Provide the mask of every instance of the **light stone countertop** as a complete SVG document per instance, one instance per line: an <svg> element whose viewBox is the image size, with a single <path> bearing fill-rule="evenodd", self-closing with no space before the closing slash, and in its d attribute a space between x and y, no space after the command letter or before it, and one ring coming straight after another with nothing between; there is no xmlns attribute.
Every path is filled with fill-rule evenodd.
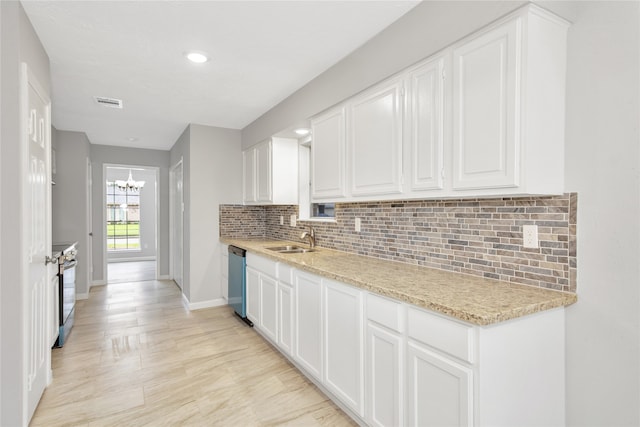
<svg viewBox="0 0 640 427"><path fill-rule="evenodd" d="M424 267L406 264L317 247L315 252L296 254L280 254L265 248L290 244L305 247L304 243L275 240L247 240L222 237L221 242L239 247L276 261L284 262L298 269L341 282L372 292L444 314L475 325L488 325L550 309L570 305L577 301L576 294L538 288Z"/></svg>

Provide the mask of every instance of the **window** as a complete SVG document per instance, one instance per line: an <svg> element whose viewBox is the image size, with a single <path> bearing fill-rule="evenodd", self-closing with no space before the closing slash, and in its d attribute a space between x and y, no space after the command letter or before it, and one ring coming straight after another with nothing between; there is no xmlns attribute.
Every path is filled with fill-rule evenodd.
<svg viewBox="0 0 640 427"><path fill-rule="evenodd" d="M140 193L142 189L121 188L113 182L107 182L106 200L107 236L107 251L116 251L140 250Z"/></svg>

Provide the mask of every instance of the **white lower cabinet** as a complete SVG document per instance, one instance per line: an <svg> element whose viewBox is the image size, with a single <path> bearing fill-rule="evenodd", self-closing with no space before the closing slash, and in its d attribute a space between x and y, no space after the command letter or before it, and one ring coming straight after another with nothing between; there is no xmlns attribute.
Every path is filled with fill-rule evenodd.
<svg viewBox="0 0 640 427"><path fill-rule="evenodd" d="M407 408L407 425L414 426L432 426L436 427L453 426L473 426L473 375L471 369L440 355L417 343L409 341L407 345L407 390L406 394Z"/></svg>
<svg viewBox="0 0 640 427"><path fill-rule="evenodd" d="M278 346L288 355L292 354L293 347L294 325L294 297L293 286L279 281L278 288L278 304L279 308L278 315Z"/></svg>
<svg viewBox="0 0 640 427"><path fill-rule="evenodd" d="M318 276L296 271L294 275L295 315L295 333L293 358L318 380L322 381L323 355L323 339L322 292L322 280Z"/></svg>
<svg viewBox="0 0 640 427"><path fill-rule="evenodd" d="M562 425L564 421L564 308L550 310L487 326L478 326L295 269L285 264L247 254L247 315L259 332L270 340L308 376L327 391L335 401L360 423L375 426L514 426Z"/></svg>
<svg viewBox="0 0 640 427"><path fill-rule="evenodd" d="M255 324L259 324L260 318L260 272L250 267L246 267L246 317Z"/></svg>
<svg viewBox="0 0 640 427"><path fill-rule="evenodd" d="M325 386L360 416L364 416L364 362L363 358L364 336L362 291L342 284L324 279L324 358L325 362L324 381Z"/></svg>
<svg viewBox="0 0 640 427"><path fill-rule="evenodd" d="M270 339L276 344L278 340L278 330L277 326L278 322L278 314L277 316L278 305L277 280L264 274L260 274L260 328L267 336Z"/></svg>
<svg viewBox="0 0 640 427"><path fill-rule="evenodd" d="M404 384L403 375L404 362L403 355L403 335L379 326L374 321L368 321L366 343L367 341L366 357L367 371L366 380L367 422L373 426L403 426L403 388Z"/></svg>

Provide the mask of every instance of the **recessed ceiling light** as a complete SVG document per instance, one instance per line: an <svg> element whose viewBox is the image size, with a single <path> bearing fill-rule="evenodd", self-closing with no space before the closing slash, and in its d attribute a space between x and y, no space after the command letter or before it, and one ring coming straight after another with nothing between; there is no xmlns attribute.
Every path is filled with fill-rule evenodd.
<svg viewBox="0 0 640 427"><path fill-rule="evenodd" d="M207 55L201 52L195 51L192 51L185 53L185 56L191 61L198 64L207 62L209 59Z"/></svg>
<svg viewBox="0 0 640 427"><path fill-rule="evenodd" d="M137 140L140 138L135 137L127 137L127 140L131 142L139 141Z"/></svg>
<svg viewBox="0 0 640 427"><path fill-rule="evenodd" d="M304 136L309 134L310 132L310 130L305 128L298 128L300 129L295 129L294 131L297 135Z"/></svg>

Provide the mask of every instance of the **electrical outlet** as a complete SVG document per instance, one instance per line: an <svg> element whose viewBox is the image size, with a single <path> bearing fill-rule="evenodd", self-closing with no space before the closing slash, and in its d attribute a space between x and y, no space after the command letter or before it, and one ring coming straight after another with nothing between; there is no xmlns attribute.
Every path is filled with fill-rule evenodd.
<svg viewBox="0 0 640 427"><path fill-rule="evenodd" d="M281 215L279 219L279 221L280 225L284 225L284 216Z"/></svg>
<svg viewBox="0 0 640 427"><path fill-rule="evenodd" d="M361 230L361 219L359 218L355 218L355 230L356 232L360 232Z"/></svg>
<svg viewBox="0 0 640 427"><path fill-rule="evenodd" d="M523 225L523 247L528 248L539 248L538 235L538 225Z"/></svg>
<svg viewBox="0 0 640 427"><path fill-rule="evenodd" d="M291 227L295 227L296 225L296 215L294 214L290 216L290 225Z"/></svg>

